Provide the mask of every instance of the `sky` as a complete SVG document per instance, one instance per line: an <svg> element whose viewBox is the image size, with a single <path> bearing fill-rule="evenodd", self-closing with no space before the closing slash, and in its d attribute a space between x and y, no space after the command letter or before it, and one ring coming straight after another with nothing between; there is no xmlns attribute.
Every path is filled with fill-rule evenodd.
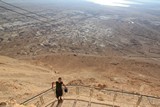
<svg viewBox="0 0 160 107"><path fill-rule="evenodd" d="M116 6L125 7L129 7L131 3L132 4L137 3L132 1L126 0L86 0L88 1L99 4L103 5Z"/></svg>
<svg viewBox="0 0 160 107"><path fill-rule="evenodd" d="M86 0L88 1L99 4L103 5L114 6L126 7L130 7L130 5L135 4L139 4L140 5L146 3L159 3L160 1L160 0Z"/></svg>
<svg viewBox="0 0 160 107"><path fill-rule="evenodd" d="M68 3L68 2L70 3L80 1L87 1L98 4L102 5L113 6L125 7L129 7L134 4L139 5L146 4L144 5L149 4L147 5L154 4L159 4L160 6L160 0L7 0L5 1L14 2L14 1L21 2L28 2L30 1L39 3L41 2L45 3L58 2L63 2Z"/></svg>

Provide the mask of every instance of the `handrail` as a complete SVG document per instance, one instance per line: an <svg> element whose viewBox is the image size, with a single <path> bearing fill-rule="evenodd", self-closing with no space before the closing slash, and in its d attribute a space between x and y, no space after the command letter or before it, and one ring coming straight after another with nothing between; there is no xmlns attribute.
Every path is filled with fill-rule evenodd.
<svg viewBox="0 0 160 107"><path fill-rule="evenodd" d="M93 87L80 85L69 85L69 87L83 87L90 88L103 91L110 91L115 92L128 94L133 95L141 96L153 98L158 99L160 99L160 97L153 96L149 95L141 94L137 93L129 92L122 90L117 90L106 88L100 89L97 87Z"/></svg>
<svg viewBox="0 0 160 107"><path fill-rule="evenodd" d="M52 88L50 88L46 90L30 98L19 104L24 104L38 97L43 95L52 90Z"/></svg>
<svg viewBox="0 0 160 107"><path fill-rule="evenodd" d="M100 89L97 87L86 86L80 85L67 85L67 87L81 87L86 88L84 87L89 88L97 90L106 91L111 91L117 93L123 93L131 95L135 95L149 98L160 99L160 97L146 95L135 93L125 91L121 90L115 90L106 88L102 89ZM51 88L48 89L36 95L21 103L19 104L25 104L41 96L46 94L48 92L55 89L54 87L53 89Z"/></svg>

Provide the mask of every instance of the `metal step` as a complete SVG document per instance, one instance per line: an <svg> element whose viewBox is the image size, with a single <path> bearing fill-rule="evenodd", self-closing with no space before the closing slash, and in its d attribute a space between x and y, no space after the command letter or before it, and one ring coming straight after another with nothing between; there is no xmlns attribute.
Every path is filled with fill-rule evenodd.
<svg viewBox="0 0 160 107"><path fill-rule="evenodd" d="M91 107L110 107L112 106L101 105L95 104L91 104Z"/></svg>
<svg viewBox="0 0 160 107"><path fill-rule="evenodd" d="M52 107L62 107L64 101L62 100L60 100L56 102Z"/></svg>
<svg viewBox="0 0 160 107"><path fill-rule="evenodd" d="M74 100L65 100L67 99L61 101L57 101L52 105L47 107L78 107L76 106L77 102Z"/></svg>
<svg viewBox="0 0 160 107"><path fill-rule="evenodd" d="M64 100L62 104L63 105L59 107L73 107L74 101L75 100ZM56 106L54 107L58 107L60 106Z"/></svg>
<svg viewBox="0 0 160 107"><path fill-rule="evenodd" d="M76 107L88 107L88 102L78 101L77 100Z"/></svg>

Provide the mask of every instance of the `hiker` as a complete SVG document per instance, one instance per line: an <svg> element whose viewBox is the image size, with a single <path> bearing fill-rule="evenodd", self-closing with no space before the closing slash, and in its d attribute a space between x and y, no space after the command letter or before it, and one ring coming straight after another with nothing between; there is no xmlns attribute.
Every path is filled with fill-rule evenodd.
<svg viewBox="0 0 160 107"><path fill-rule="evenodd" d="M63 93L62 84L65 88L66 91L67 88L64 84L61 77L60 78L59 76L58 81L54 82L52 82L52 88L54 88L54 84L56 83L56 96L58 100L62 100Z"/></svg>

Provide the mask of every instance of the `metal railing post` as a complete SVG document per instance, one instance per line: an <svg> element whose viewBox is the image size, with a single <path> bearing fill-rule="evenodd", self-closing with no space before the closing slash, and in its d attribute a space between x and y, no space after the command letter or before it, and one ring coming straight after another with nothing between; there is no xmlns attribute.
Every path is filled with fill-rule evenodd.
<svg viewBox="0 0 160 107"><path fill-rule="evenodd" d="M136 107L140 107L139 106L142 100L143 96L139 96L138 100L136 104Z"/></svg>
<svg viewBox="0 0 160 107"><path fill-rule="evenodd" d="M36 107L40 107L40 102L38 101L35 103Z"/></svg>
<svg viewBox="0 0 160 107"><path fill-rule="evenodd" d="M113 107L115 107L114 104L115 106L116 96L117 98L117 93L115 93L113 99Z"/></svg>
<svg viewBox="0 0 160 107"><path fill-rule="evenodd" d="M40 101L43 106L44 102L43 96L40 96Z"/></svg>
<svg viewBox="0 0 160 107"><path fill-rule="evenodd" d="M53 107L54 106L54 102L53 102L50 107Z"/></svg>
<svg viewBox="0 0 160 107"><path fill-rule="evenodd" d="M76 90L76 94L78 98L79 96L79 87L77 85Z"/></svg>
<svg viewBox="0 0 160 107"><path fill-rule="evenodd" d="M76 89L76 95L77 95L73 105L72 107L75 107L79 96L79 86L77 86Z"/></svg>
<svg viewBox="0 0 160 107"><path fill-rule="evenodd" d="M89 101L88 107L91 107L91 101L93 94L93 90L94 89L90 88L90 92Z"/></svg>

